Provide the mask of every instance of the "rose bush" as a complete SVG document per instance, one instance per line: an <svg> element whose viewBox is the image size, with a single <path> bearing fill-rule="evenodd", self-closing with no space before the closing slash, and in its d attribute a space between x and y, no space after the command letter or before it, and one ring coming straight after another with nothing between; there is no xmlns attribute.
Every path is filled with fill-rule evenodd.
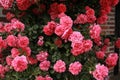
<svg viewBox="0 0 120 80"><path fill-rule="evenodd" d="M101 35L102 29L100 24L104 24L107 21L108 17L107 15L110 13L112 7L114 7L120 0L0 0L1 7L2 5L5 10L9 9L6 15L7 23L1 22L0 25L0 78L6 80L104 80L109 74L109 70L117 64L118 57L117 53L112 53L106 54L107 47L109 46L110 39L105 37ZM118 39L115 43L116 47L120 48L120 40Z"/></svg>

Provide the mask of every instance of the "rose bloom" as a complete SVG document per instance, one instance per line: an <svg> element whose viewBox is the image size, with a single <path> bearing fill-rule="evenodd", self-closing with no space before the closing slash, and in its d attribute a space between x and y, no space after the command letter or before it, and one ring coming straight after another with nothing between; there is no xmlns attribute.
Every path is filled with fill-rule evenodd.
<svg viewBox="0 0 120 80"><path fill-rule="evenodd" d="M28 56L27 59L30 65L31 64L32 65L37 63L38 62L37 59L30 56Z"/></svg>
<svg viewBox="0 0 120 80"><path fill-rule="evenodd" d="M100 36L96 38L94 38L94 43L98 46L102 46L101 37Z"/></svg>
<svg viewBox="0 0 120 80"><path fill-rule="evenodd" d="M44 42L43 38L44 40L43 36L40 36L38 42L36 43L40 46L41 46L45 43Z"/></svg>
<svg viewBox="0 0 120 80"><path fill-rule="evenodd" d="M35 80L47 80L45 78L41 76L37 76Z"/></svg>
<svg viewBox="0 0 120 80"><path fill-rule="evenodd" d="M14 69L15 71L20 72L21 72L27 69L28 65L27 67L28 62L26 58L26 56L22 55L23 56L18 56L14 58L11 65Z"/></svg>
<svg viewBox="0 0 120 80"><path fill-rule="evenodd" d="M25 25L21 22L18 20L14 20L14 18L12 22L11 20L13 28L18 30L19 31L24 31Z"/></svg>
<svg viewBox="0 0 120 80"><path fill-rule="evenodd" d="M0 78L4 78L5 74L6 70L5 72L5 67L0 64Z"/></svg>
<svg viewBox="0 0 120 80"><path fill-rule="evenodd" d="M79 32L77 31L73 31L73 33L69 36L68 40L74 43L76 42L79 43L77 42L82 42L83 38L84 39L83 35Z"/></svg>
<svg viewBox="0 0 120 80"><path fill-rule="evenodd" d="M29 44L29 38L25 36L19 36L18 39L18 43L19 47L23 48L28 46Z"/></svg>
<svg viewBox="0 0 120 80"><path fill-rule="evenodd" d="M73 22L76 24L83 24L87 23L87 16L84 14L80 14L76 17L78 18Z"/></svg>
<svg viewBox="0 0 120 80"><path fill-rule="evenodd" d="M6 18L8 21L12 19L15 15L13 13L9 12L6 14Z"/></svg>
<svg viewBox="0 0 120 80"><path fill-rule="evenodd" d="M83 40L83 47L85 52L86 52L92 49L93 44L91 40Z"/></svg>
<svg viewBox="0 0 120 80"><path fill-rule="evenodd" d="M110 39L108 38L107 37L104 41L105 46L106 45L109 45Z"/></svg>
<svg viewBox="0 0 120 80"><path fill-rule="evenodd" d="M86 12L87 18L87 22L91 23L95 22L96 18L95 15L95 11L91 8L87 6L86 7Z"/></svg>
<svg viewBox="0 0 120 80"><path fill-rule="evenodd" d="M59 4L56 2L54 4L53 2L50 6L50 9L48 11L49 15L50 13L51 19L55 20L54 19L58 17L59 14L58 7Z"/></svg>
<svg viewBox="0 0 120 80"><path fill-rule="evenodd" d="M45 80L52 80L54 79L49 76L47 74L45 77Z"/></svg>
<svg viewBox="0 0 120 80"><path fill-rule="evenodd" d="M109 54L105 61L105 63L106 63L108 67L114 67L117 63L118 57L117 53L113 53Z"/></svg>
<svg viewBox="0 0 120 80"><path fill-rule="evenodd" d="M40 51L42 52L38 52L40 53L36 55L37 60L41 62L47 60L49 54L45 51Z"/></svg>
<svg viewBox="0 0 120 80"><path fill-rule="evenodd" d="M71 52L74 56L79 56L77 55L83 54L84 50L83 43L81 42L79 43L72 43L71 46L72 47Z"/></svg>
<svg viewBox="0 0 120 80"><path fill-rule="evenodd" d="M1 34L3 32L5 32L3 22L0 22L0 30Z"/></svg>
<svg viewBox="0 0 120 80"><path fill-rule="evenodd" d="M0 52L1 50L2 49L7 47L7 45L6 40L3 40L1 36L0 39Z"/></svg>
<svg viewBox="0 0 120 80"><path fill-rule="evenodd" d="M95 25L91 25L90 28L90 32L89 32L92 39L95 39L99 37L101 32L101 28L100 25L99 25L93 24Z"/></svg>
<svg viewBox="0 0 120 80"><path fill-rule="evenodd" d="M86 11L86 15L95 15L95 13L94 9L93 9L88 6L85 7Z"/></svg>
<svg viewBox="0 0 120 80"><path fill-rule="evenodd" d="M107 15L104 15L100 16L97 20L98 25L99 24L103 24L107 21L108 17Z"/></svg>
<svg viewBox="0 0 120 80"><path fill-rule="evenodd" d="M120 38L118 38L115 43L115 46L118 48L120 48Z"/></svg>
<svg viewBox="0 0 120 80"><path fill-rule="evenodd" d="M6 59L6 61L7 65L11 65L13 58L11 56L7 56Z"/></svg>
<svg viewBox="0 0 120 80"><path fill-rule="evenodd" d="M92 73L93 77L97 80L104 80L104 78L108 76L108 68L107 67L103 65L97 64L95 68L96 68Z"/></svg>
<svg viewBox="0 0 120 80"><path fill-rule="evenodd" d="M60 73L65 72L66 68L66 66L64 65L66 65L64 61L60 60L59 60L54 64L53 68L56 72Z"/></svg>
<svg viewBox="0 0 120 80"><path fill-rule="evenodd" d="M13 35L8 35L6 39L8 46L13 47L15 47L17 44L16 45L17 41L17 37Z"/></svg>
<svg viewBox="0 0 120 80"><path fill-rule="evenodd" d="M49 22L48 23L48 24L44 26L43 31L45 34L49 36L53 34L56 27L56 23L53 21Z"/></svg>
<svg viewBox="0 0 120 80"><path fill-rule="evenodd" d="M68 16L64 16L60 18L60 24L64 26L66 28L68 28L72 27L73 23L73 20Z"/></svg>
<svg viewBox="0 0 120 80"><path fill-rule="evenodd" d="M101 51L106 51L108 47L107 45L103 45L101 49Z"/></svg>
<svg viewBox="0 0 120 80"><path fill-rule="evenodd" d="M13 30L13 27L11 23L7 23L6 25L5 23L4 30L9 33Z"/></svg>
<svg viewBox="0 0 120 80"><path fill-rule="evenodd" d="M21 53L20 54L19 49L15 48L12 48L11 51L11 55L14 59L17 55L18 57Z"/></svg>
<svg viewBox="0 0 120 80"><path fill-rule="evenodd" d="M2 5L4 9L7 9L11 7L13 3L14 0L0 0L0 4Z"/></svg>
<svg viewBox="0 0 120 80"><path fill-rule="evenodd" d="M66 5L65 5L61 3L61 4L58 5L58 9L59 13L65 13L66 11Z"/></svg>
<svg viewBox="0 0 120 80"><path fill-rule="evenodd" d="M60 17L68 16L64 13L60 13L58 16L58 18L62 18Z"/></svg>
<svg viewBox="0 0 120 80"><path fill-rule="evenodd" d="M30 0L16 0L17 5L19 10L27 10L31 5L31 4Z"/></svg>
<svg viewBox="0 0 120 80"><path fill-rule="evenodd" d="M39 64L39 68L44 71L48 71L48 70L50 66L50 61L45 61L47 60L44 61Z"/></svg>
<svg viewBox="0 0 120 80"><path fill-rule="evenodd" d="M96 51L96 57L99 59L104 59L105 55L106 54L102 51L98 51L97 53Z"/></svg>
<svg viewBox="0 0 120 80"><path fill-rule="evenodd" d="M70 64L69 67L69 72L70 72L74 75L78 75L81 71L82 70L82 66L80 62L76 61L76 62Z"/></svg>
<svg viewBox="0 0 120 80"><path fill-rule="evenodd" d="M111 6L116 6L119 2L119 0L112 0L112 2Z"/></svg>
<svg viewBox="0 0 120 80"><path fill-rule="evenodd" d="M58 25L55 29L54 33L58 36L62 36L65 30L66 30L63 25Z"/></svg>
<svg viewBox="0 0 120 80"><path fill-rule="evenodd" d="M102 7L101 6L101 10L104 10L105 12L104 16L105 15L106 15L110 13L112 9L111 10L111 6L107 5Z"/></svg>
<svg viewBox="0 0 120 80"><path fill-rule="evenodd" d="M61 39L68 40L69 37L73 32L72 28L68 28L70 29L65 30L62 36L60 37L63 38Z"/></svg>

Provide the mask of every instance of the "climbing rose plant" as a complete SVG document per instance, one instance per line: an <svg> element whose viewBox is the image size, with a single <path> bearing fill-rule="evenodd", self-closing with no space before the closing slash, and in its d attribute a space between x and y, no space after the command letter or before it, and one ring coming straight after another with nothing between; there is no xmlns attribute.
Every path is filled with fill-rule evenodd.
<svg viewBox="0 0 120 80"><path fill-rule="evenodd" d="M3 9L7 11L6 16L7 22L1 22L0 25L0 78L6 80L103 80L109 75L109 71L117 64L118 56L115 52L107 54L107 48L110 44L111 38L107 37L107 38L102 35L102 31L101 24L103 24L108 20L108 15L113 7L120 1L118 0L0 0L0 3ZM115 46L120 49L120 39L116 39Z"/></svg>

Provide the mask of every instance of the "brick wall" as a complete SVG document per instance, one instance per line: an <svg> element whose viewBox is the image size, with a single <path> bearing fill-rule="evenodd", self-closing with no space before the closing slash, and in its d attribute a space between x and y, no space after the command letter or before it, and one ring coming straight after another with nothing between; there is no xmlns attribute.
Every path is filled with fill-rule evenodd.
<svg viewBox="0 0 120 80"><path fill-rule="evenodd" d="M102 34L105 35L113 35L114 37L115 31L115 8L112 8L112 11L109 13L107 22L105 24L101 25L102 27ZM112 45L110 45L107 51L108 52L114 52L114 46Z"/></svg>
<svg viewBox="0 0 120 80"><path fill-rule="evenodd" d="M114 35L115 31L115 8L112 8L111 14L110 12L108 16L110 17L108 17L108 21L104 24L102 26L103 30L103 34L108 35Z"/></svg>

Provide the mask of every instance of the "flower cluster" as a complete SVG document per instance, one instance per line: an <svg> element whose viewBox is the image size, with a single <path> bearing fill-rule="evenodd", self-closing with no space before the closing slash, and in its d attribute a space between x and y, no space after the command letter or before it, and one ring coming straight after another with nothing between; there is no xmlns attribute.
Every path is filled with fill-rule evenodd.
<svg viewBox="0 0 120 80"><path fill-rule="evenodd" d="M98 64L97 63L96 68L92 73L95 79L100 80L104 80L104 79L108 74L108 68L107 67L103 65Z"/></svg>
<svg viewBox="0 0 120 80"><path fill-rule="evenodd" d="M110 41L109 37L104 39L101 35L102 29L100 25L106 22L108 17L108 13L110 12L112 7L116 5L120 1L116 0L91 0L90 4L84 0L48 0L50 1L44 0L0 0L0 5L5 9L9 9L6 15L6 18L8 22L4 23L5 22L0 22L0 78L4 78L6 80L17 80L21 79L28 80L78 80L78 78L82 80L91 80L89 79L103 80L107 77L110 69L114 67L117 63L118 57L117 53L112 53L106 54L107 47L109 46ZM120 39L118 38L115 43L116 48L120 48Z"/></svg>

